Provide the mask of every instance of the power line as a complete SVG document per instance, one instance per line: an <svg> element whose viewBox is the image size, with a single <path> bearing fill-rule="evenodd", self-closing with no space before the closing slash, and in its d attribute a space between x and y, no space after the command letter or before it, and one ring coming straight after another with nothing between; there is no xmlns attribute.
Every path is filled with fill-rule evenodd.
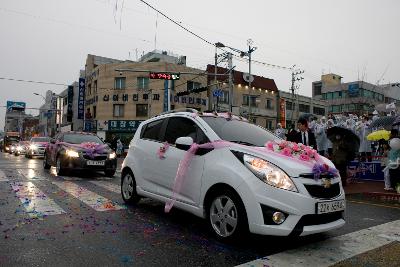
<svg viewBox="0 0 400 267"><path fill-rule="evenodd" d="M183 26L179 23L169 17L154 7L150 5L150 4L143 0L139 0L142 2L169 20L178 26L196 37L209 44L213 46L215 46L215 44L214 44L202 37L185 27Z"/></svg>
<svg viewBox="0 0 400 267"><path fill-rule="evenodd" d="M10 81L25 82L29 83L46 84L51 85L66 86L70 86L67 84L57 83L51 82L47 82L39 81L29 80L17 79L5 77L0 77L0 80L6 80Z"/></svg>

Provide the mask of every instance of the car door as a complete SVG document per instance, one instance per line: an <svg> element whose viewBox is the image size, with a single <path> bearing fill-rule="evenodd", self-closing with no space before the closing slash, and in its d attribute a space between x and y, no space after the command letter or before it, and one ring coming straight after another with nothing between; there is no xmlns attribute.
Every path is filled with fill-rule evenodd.
<svg viewBox="0 0 400 267"><path fill-rule="evenodd" d="M153 169L155 165L158 161L157 156L158 158L157 152L162 145L161 136L162 129L165 128L166 119L161 119L152 121L143 126L141 132L140 137L135 144L133 150L133 165L134 173L136 180L138 186L146 191L154 193L158 193L158 186L155 182L155 179L151 178L154 176Z"/></svg>
<svg viewBox="0 0 400 267"><path fill-rule="evenodd" d="M184 117L170 117L166 124L165 133L162 140L170 145L166 151L163 158L157 157L155 163L152 167L152 175L153 183L158 185L158 194L171 198L173 194L173 188L179 164L187 152L184 150L176 148L175 143L176 139L180 137L184 137L188 136L192 137L195 143L204 143L208 141L204 133L196 123L195 121L190 118ZM194 155L186 174L180 191L177 196L177 200L188 204L197 206L199 202L201 185L201 179L203 171L205 156Z"/></svg>

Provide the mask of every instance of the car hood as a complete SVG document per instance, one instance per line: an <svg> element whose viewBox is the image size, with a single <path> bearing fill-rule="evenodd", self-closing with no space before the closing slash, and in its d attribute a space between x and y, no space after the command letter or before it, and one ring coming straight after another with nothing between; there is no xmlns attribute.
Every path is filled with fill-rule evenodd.
<svg viewBox="0 0 400 267"><path fill-rule="evenodd" d="M44 146L48 145L48 142L31 142L30 144L32 145L33 143L33 145Z"/></svg>
<svg viewBox="0 0 400 267"><path fill-rule="evenodd" d="M69 144L63 143L63 146L70 149L80 152L83 152L87 150L90 150L90 148L79 147L79 144ZM107 154L111 152L111 148L110 147L106 145L103 150L104 151L103 154L107 153ZM102 151L98 151L96 153L100 152Z"/></svg>
<svg viewBox="0 0 400 267"><path fill-rule="evenodd" d="M232 150L240 152L261 158L277 166L287 173L290 177L299 177L300 174L312 174L312 166L309 166L309 164L303 163L299 160L294 160L294 158L278 155L274 152L270 151L266 148L246 146L233 144L230 148ZM328 159L324 157L320 156L324 162L330 167L335 168L334 164Z"/></svg>

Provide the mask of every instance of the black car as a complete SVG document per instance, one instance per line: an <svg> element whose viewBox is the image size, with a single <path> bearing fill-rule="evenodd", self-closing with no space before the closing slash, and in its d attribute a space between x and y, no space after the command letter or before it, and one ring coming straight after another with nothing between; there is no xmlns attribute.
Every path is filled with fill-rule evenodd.
<svg viewBox="0 0 400 267"><path fill-rule="evenodd" d="M59 133L54 139L51 139L50 143L46 148L44 155L43 165L45 169L49 169L52 165L56 167L57 175L64 175L69 170L87 170L104 171L106 176L112 177L115 174L117 166L117 160L116 153L95 134L78 132Z"/></svg>

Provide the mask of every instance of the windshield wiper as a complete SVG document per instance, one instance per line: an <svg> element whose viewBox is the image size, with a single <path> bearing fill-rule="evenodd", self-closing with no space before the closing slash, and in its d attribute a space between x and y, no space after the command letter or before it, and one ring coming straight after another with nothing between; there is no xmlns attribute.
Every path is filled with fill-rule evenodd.
<svg viewBox="0 0 400 267"><path fill-rule="evenodd" d="M251 146L255 146L257 145L248 142L242 141L229 141L231 142L245 145Z"/></svg>

